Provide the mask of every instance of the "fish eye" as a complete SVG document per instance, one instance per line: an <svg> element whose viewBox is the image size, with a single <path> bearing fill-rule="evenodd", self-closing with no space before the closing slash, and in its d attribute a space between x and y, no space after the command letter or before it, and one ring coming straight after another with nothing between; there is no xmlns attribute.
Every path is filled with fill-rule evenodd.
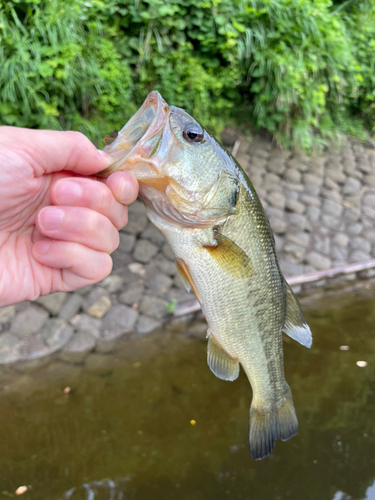
<svg viewBox="0 0 375 500"><path fill-rule="evenodd" d="M196 124L195 123L191 123L186 125L183 131L183 138L189 142L193 142L198 143L203 141L203 137L204 137L202 129Z"/></svg>

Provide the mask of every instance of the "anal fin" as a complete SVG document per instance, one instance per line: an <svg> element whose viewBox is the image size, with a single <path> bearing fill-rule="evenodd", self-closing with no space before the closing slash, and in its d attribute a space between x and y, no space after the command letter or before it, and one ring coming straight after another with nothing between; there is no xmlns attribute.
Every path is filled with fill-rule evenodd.
<svg viewBox="0 0 375 500"><path fill-rule="evenodd" d="M288 284L286 282L286 317L283 332L293 339L306 347L310 348L312 344L312 336L311 331L308 325L299 303L294 293Z"/></svg>
<svg viewBox="0 0 375 500"><path fill-rule="evenodd" d="M239 362L228 355L221 347L217 342L210 332L208 332L209 336L208 340L207 355L207 362L209 367L214 374L219 378L223 380L229 381L233 381L238 378L239 372Z"/></svg>

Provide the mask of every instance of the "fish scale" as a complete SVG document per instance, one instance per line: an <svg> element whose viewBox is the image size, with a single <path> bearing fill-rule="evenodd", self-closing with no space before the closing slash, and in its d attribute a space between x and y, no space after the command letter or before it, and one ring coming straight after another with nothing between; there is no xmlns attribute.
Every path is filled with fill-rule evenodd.
<svg viewBox="0 0 375 500"><path fill-rule="evenodd" d="M160 230L172 249L180 276L188 289L193 289L201 305L208 324L208 345L207 362L213 373L223 380L233 381L238 377L240 364L245 371L253 390L250 418L249 442L252 456L258 460L270 455L277 439L285 441L297 433L298 425L290 389L285 379L282 340L282 331L307 347L311 347L311 333L297 300L284 278L278 265L272 231L259 199L250 181L240 166L196 121L183 110L167 105L158 92L151 92L143 105L119 133L119 137L105 150L119 160L102 173L106 175L118 170L126 170L138 179L140 189L139 193L152 223Z"/></svg>

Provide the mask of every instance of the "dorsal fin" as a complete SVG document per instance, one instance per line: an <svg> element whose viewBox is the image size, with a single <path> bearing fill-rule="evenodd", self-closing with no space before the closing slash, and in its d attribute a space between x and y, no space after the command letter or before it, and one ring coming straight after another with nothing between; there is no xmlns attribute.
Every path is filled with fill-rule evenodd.
<svg viewBox="0 0 375 500"><path fill-rule="evenodd" d="M286 282L286 317L283 332L304 346L310 348L312 344L312 336L311 331L308 325L297 298L288 284Z"/></svg>
<svg viewBox="0 0 375 500"><path fill-rule="evenodd" d="M210 331L208 331L207 361L208 364L212 372L219 378L223 380L232 381L238 377L239 373L239 362L228 355L221 347L217 342Z"/></svg>

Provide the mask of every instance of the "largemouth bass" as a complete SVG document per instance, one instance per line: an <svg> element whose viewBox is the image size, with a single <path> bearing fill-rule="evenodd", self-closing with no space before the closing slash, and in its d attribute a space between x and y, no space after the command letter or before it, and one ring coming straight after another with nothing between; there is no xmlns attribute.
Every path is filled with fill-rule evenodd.
<svg viewBox="0 0 375 500"><path fill-rule="evenodd" d="M221 379L231 381L238 377L240 364L249 379L253 392L250 414L249 438L251 454L255 460L263 459L271 453L277 439L285 441L298 433L298 423L290 390L284 375L282 332L309 348L312 342L311 333L296 297L281 273L276 256L272 231L260 201L248 177L233 157L226 151L190 116L183 110L167 104L156 91L150 93L142 106L119 133L117 139L104 150L118 160L101 174L106 175L124 169L138 179L140 188L139 194L146 207L149 219L160 230L172 249L179 273L188 290L192 289L200 302L208 324L208 340L207 361L212 372Z"/></svg>

